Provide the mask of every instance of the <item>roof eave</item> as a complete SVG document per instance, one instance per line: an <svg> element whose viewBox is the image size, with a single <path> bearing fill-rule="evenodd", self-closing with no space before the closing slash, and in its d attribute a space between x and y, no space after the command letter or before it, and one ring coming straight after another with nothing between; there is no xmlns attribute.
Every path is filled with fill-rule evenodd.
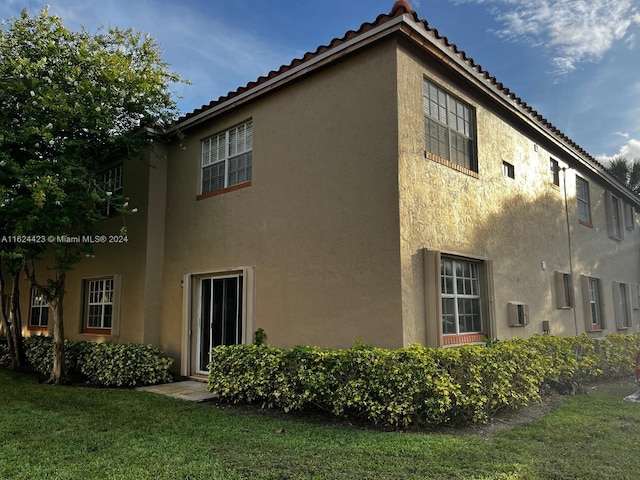
<svg viewBox="0 0 640 480"><path fill-rule="evenodd" d="M206 110L173 125L167 133L186 130L204 122L218 115L223 112L253 100L282 86L308 74L354 51L379 40L397 30L403 22L404 16L398 16L387 21L325 52L317 55L297 66L291 68L269 80L259 84L248 90L211 107Z"/></svg>

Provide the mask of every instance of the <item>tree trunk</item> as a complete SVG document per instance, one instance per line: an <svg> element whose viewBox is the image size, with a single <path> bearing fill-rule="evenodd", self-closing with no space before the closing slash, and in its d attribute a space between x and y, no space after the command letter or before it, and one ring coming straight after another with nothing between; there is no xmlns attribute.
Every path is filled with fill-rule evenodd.
<svg viewBox="0 0 640 480"><path fill-rule="evenodd" d="M8 353L11 360L13 368L16 368L16 357L12 339L10 317L10 310L4 302L6 285L0 269L0 298L2 302L0 307L1 311L0 315L2 324L2 329L6 339Z"/></svg>
<svg viewBox="0 0 640 480"><path fill-rule="evenodd" d="M24 347L22 339L22 326L20 304L20 291L19 287L20 277L20 270L12 273L12 281L13 281L11 297L10 313L11 323L11 335L9 336L11 340L15 358L14 359L14 367L20 369L25 365L25 356Z"/></svg>
<svg viewBox="0 0 640 480"><path fill-rule="evenodd" d="M58 278L58 289L56 298L49 301L49 305L53 311L53 366L48 383L57 384L62 383L66 376L64 338L63 311L63 303L65 284L65 276L63 272Z"/></svg>

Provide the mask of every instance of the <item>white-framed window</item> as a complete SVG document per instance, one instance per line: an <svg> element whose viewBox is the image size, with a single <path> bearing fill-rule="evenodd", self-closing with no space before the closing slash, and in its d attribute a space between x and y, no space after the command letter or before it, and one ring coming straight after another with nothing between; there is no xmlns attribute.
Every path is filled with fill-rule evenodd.
<svg viewBox="0 0 640 480"><path fill-rule="evenodd" d="M98 175L98 180L106 192L110 192L107 201L102 207L102 212L105 216L109 216L117 212L111 201L112 198L124 196L124 170L123 163L120 163L104 171Z"/></svg>
<svg viewBox="0 0 640 480"><path fill-rule="evenodd" d="M119 277L115 276L107 276L105 277L87 279L83 280L83 300L82 331L86 333L112 335L117 335L118 325Z"/></svg>
<svg viewBox="0 0 640 480"><path fill-rule="evenodd" d="M597 331L605 329L605 324L601 283L600 279L583 275L581 277L583 304L585 323L585 327L587 331Z"/></svg>
<svg viewBox="0 0 640 480"><path fill-rule="evenodd" d="M252 181L252 152L253 144L252 121L250 120L242 124L212 136L202 141L201 194L223 190L226 188Z"/></svg>
<svg viewBox="0 0 640 480"><path fill-rule="evenodd" d="M556 160L552 158L550 158L550 164L549 162L552 182L553 185L558 186L560 185L560 176L559 172L560 172L559 162Z"/></svg>
<svg viewBox="0 0 640 480"><path fill-rule="evenodd" d="M622 240L623 236L623 218L622 203L619 198L609 192L605 192L605 206L607 218L607 223L608 233L611 238L618 240Z"/></svg>
<svg viewBox="0 0 640 480"><path fill-rule="evenodd" d="M613 289L614 309L616 324L616 328L619 330L630 328L631 324L631 298L632 292L628 284L614 281L612 284Z"/></svg>
<svg viewBox="0 0 640 480"><path fill-rule="evenodd" d="M468 333L483 333L481 305L481 296L479 266L477 262L467 260L441 257L441 296L442 330L444 335L458 335Z"/></svg>
<svg viewBox="0 0 640 480"><path fill-rule="evenodd" d="M48 304L43 295L35 288L31 288L30 303L29 327L36 328L45 328L48 326L49 308Z"/></svg>
<svg viewBox="0 0 640 480"><path fill-rule="evenodd" d="M579 221L586 224L591 225L590 195L589 188L589 183L582 178L577 176L576 179L576 192L578 212L578 217Z"/></svg>
<svg viewBox="0 0 640 480"><path fill-rule="evenodd" d="M474 108L427 80L424 80L423 89L423 100L426 147L426 153L432 158L445 160L454 163L471 171L478 172L475 150Z"/></svg>

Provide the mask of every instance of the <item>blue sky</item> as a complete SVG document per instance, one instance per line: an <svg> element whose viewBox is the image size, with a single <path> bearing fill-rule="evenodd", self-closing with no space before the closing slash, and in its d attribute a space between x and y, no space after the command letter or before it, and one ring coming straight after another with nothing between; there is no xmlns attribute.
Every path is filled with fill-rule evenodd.
<svg viewBox="0 0 640 480"><path fill-rule="evenodd" d="M418 15L450 40L584 149L603 161L618 154L640 158L640 0L408 0ZM193 83L177 86L182 112L187 113L310 51L391 10L394 0L24 0L1 0L0 19L15 16L25 7L33 14L49 3L51 13L61 16L66 27L77 29L81 25L93 32L100 25L136 28L156 38L171 68Z"/></svg>

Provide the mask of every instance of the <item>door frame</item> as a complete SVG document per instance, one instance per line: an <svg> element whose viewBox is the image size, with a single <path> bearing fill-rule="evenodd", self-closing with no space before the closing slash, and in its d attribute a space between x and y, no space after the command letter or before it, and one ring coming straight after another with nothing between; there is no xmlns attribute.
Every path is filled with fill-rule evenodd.
<svg viewBox="0 0 640 480"><path fill-rule="evenodd" d="M185 275L182 282L183 290L183 334L181 354L181 376L205 376L207 372L198 369L198 361L200 333L199 322L201 295L201 280L209 278L226 278L239 276L243 277L242 286L242 344L253 343L255 300L255 267L239 267L213 271L190 273Z"/></svg>

